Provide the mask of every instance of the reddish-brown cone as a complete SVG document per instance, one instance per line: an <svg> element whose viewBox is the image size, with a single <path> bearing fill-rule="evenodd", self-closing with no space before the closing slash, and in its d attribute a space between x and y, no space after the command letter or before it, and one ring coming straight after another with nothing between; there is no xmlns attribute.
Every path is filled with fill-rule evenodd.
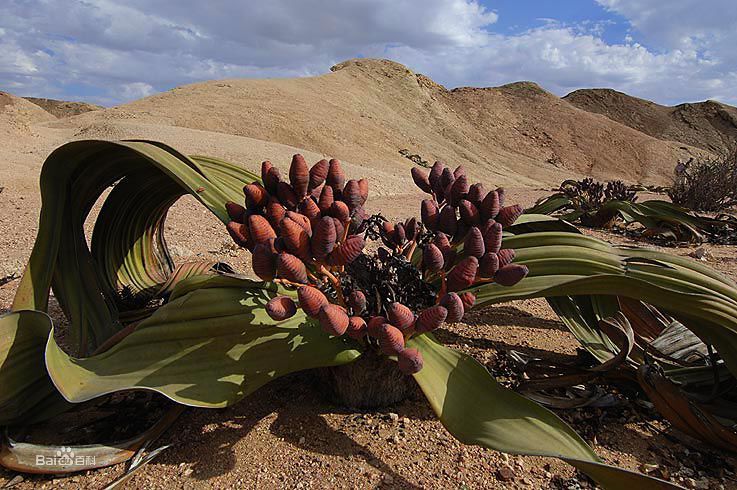
<svg viewBox="0 0 737 490"><path fill-rule="evenodd" d="M317 288L310 286L301 286L297 289L298 299L302 310L309 316L314 318L318 316L321 308L329 303L325 295Z"/></svg>
<svg viewBox="0 0 737 490"><path fill-rule="evenodd" d="M310 237L312 234L312 226L310 220L304 215L300 213L293 211L286 211L285 217L289 218L295 222L303 228L308 234Z"/></svg>
<svg viewBox="0 0 737 490"><path fill-rule="evenodd" d="M501 223L495 223L490 227L488 228L484 236L485 248L486 252L495 253L499 251L501 247L503 235L503 231Z"/></svg>
<svg viewBox="0 0 737 490"><path fill-rule="evenodd" d="M404 227L407 240L411 241L415 239L420 231L420 227L415 217L412 217L405 222Z"/></svg>
<svg viewBox="0 0 737 490"><path fill-rule="evenodd" d="M498 194L499 199L500 207L503 207L505 202L505 189L501 187L500 187L496 189L496 193Z"/></svg>
<svg viewBox="0 0 737 490"><path fill-rule="evenodd" d="M394 244L400 246L404 244L407 239L406 232L404 225L399 223L394 226L394 232L392 237Z"/></svg>
<svg viewBox="0 0 737 490"><path fill-rule="evenodd" d="M432 192L432 188L428 179L428 175L417 167L413 167L411 170L411 174L414 182L423 192L430 193Z"/></svg>
<svg viewBox="0 0 737 490"><path fill-rule="evenodd" d="M457 227L457 222L455 210L456 209L452 207L447 205L440 211L438 222L438 229L444 233L450 236L456 235Z"/></svg>
<svg viewBox="0 0 737 490"><path fill-rule="evenodd" d="M461 220L468 226L479 226L481 219L480 214L478 210L474 204L470 200L462 199L459 203L459 211Z"/></svg>
<svg viewBox="0 0 737 490"><path fill-rule="evenodd" d="M512 286L516 284L526 276L529 272L528 266L517 264L510 264L498 270L494 277L495 282L503 286Z"/></svg>
<svg viewBox="0 0 737 490"><path fill-rule="evenodd" d="M433 242L441 251L444 257L445 268L448 269L451 267L456 255L455 250L451 246L450 241L448 236L441 232L437 232L434 237Z"/></svg>
<svg viewBox="0 0 737 490"><path fill-rule="evenodd" d="M286 210L276 198L271 197L269 201L266 206L265 215L272 227L277 228L279 224L286 214Z"/></svg>
<svg viewBox="0 0 737 490"><path fill-rule="evenodd" d="M307 282L307 273L305 264L297 257L288 253L280 253L277 257L277 273L278 277L297 283L303 284Z"/></svg>
<svg viewBox="0 0 737 490"><path fill-rule="evenodd" d="M343 190L342 198L345 203L350 211L352 211L362 205L362 198L360 188L357 180L351 178L346 184Z"/></svg>
<svg viewBox="0 0 737 490"><path fill-rule="evenodd" d="M225 204L227 214L231 220L242 224L245 222L246 209L241 205L231 201L230 201Z"/></svg>
<svg viewBox="0 0 737 490"><path fill-rule="evenodd" d="M464 312L468 312L474 305L476 300L476 296L472 293L467 291L460 294L459 296L464 307Z"/></svg>
<svg viewBox="0 0 737 490"><path fill-rule="evenodd" d="M440 183L442 187L443 191L449 187L450 185L454 183L455 179L453 172L450 168L444 168L441 176Z"/></svg>
<svg viewBox="0 0 737 490"><path fill-rule="evenodd" d="M307 232L301 225L289 217L285 217L280 224L280 236L283 240L286 249L304 261L309 261L310 257L310 238Z"/></svg>
<svg viewBox="0 0 737 490"><path fill-rule="evenodd" d="M482 183L477 183L469 186L469 191L466 198L473 204L478 208L480 206L487 194L485 189Z"/></svg>
<svg viewBox="0 0 737 490"><path fill-rule="evenodd" d="M278 296L271 299L266 305L266 312L273 320L281 321L291 317L297 312L297 308L294 302L291 298L284 296Z"/></svg>
<svg viewBox="0 0 737 490"><path fill-rule="evenodd" d="M265 281L270 281L274 279L276 271L276 255L271 250L270 246L266 243L261 243L254 248L252 256L252 266L255 274L261 279Z"/></svg>
<svg viewBox="0 0 737 490"><path fill-rule="evenodd" d="M318 206L322 214L325 215L330 209L334 201L334 192L332 187L326 185L322 189L318 202Z"/></svg>
<svg viewBox="0 0 737 490"><path fill-rule="evenodd" d="M398 368L405 374L410 375L415 374L421 370L422 370L424 362L422 356L418 350L414 348L406 348L398 356Z"/></svg>
<svg viewBox="0 0 737 490"><path fill-rule="evenodd" d="M289 177L290 183L299 201L306 196L310 178L308 165L304 158L301 154L295 154L292 159L289 171Z"/></svg>
<svg viewBox="0 0 737 490"><path fill-rule="evenodd" d="M447 285L448 291L459 291L469 287L474 283L478 269L479 263L477 258L472 255L461 260L450 272L447 276Z"/></svg>
<svg viewBox="0 0 737 490"><path fill-rule="evenodd" d="M384 323L380 329L378 339L381 350L387 356L397 355L404 350L405 342L404 336L400 329L390 324Z"/></svg>
<svg viewBox="0 0 737 490"><path fill-rule="evenodd" d="M512 249L502 249L497 254L499 261L499 268L502 268L511 263L512 263L516 255L515 251Z"/></svg>
<svg viewBox="0 0 737 490"><path fill-rule="evenodd" d="M390 323L403 331L408 330L414 324L415 318L414 314L410 308L398 302L394 302L387 307L387 315Z"/></svg>
<svg viewBox="0 0 737 490"><path fill-rule="evenodd" d="M443 306L439 305L435 305L424 310L418 315L415 325L415 329L417 333L423 333L432 331L440 327L446 319L449 311Z"/></svg>
<svg viewBox="0 0 737 490"><path fill-rule="evenodd" d="M243 191L245 196L246 206L250 209L259 209L265 205L269 196L266 190L258 183L244 185Z"/></svg>
<svg viewBox="0 0 737 490"><path fill-rule="evenodd" d="M334 201L331 207L330 206L329 214L340 221L340 222L345 223L349 220L350 216L350 211L347 205L342 201Z"/></svg>
<svg viewBox="0 0 737 490"><path fill-rule="evenodd" d="M252 215L248 217L248 227L250 236L254 243L257 244L265 242L272 238L276 238L276 233L265 217L258 215Z"/></svg>
<svg viewBox="0 0 737 490"><path fill-rule="evenodd" d="M311 198L307 197L300 203L299 208L299 212L305 216L311 221L313 221L320 217L321 213L319 208L315 201Z"/></svg>
<svg viewBox="0 0 737 490"><path fill-rule="evenodd" d="M358 316L353 316L349 318L349 322L346 333L351 338L355 340L359 340L363 338L367 333L367 325L364 319Z"/></svg>
<svg viewBox="0 0 737 490"><path fill-rule="evenodd" d="M464 242L464 247L463 251L465 255L480 258L484 255L485 251L484 239L479 228L473 226L470 229L466 235Z"/></svg>
<svg viewBox="0 0 737 490"><path fill-rule="evenodd" d="M450 190L450 197L449 201L452 206L458 206L459 202L466 197L469 190L469 186L467 176L462 174L456 178Z"/></svg>
<svg viewBox="0 0 737 490"><path fill-rule="evenodd" d="M464 313L464 309L462 301L457 293L452 292L444 295L440 300L439 304L447 309L448 313L446 321L451 323L460 321L463 317Z"/></svg>
<svg viewBox="0 0 737 490"><path fill-rule="evenodd" d="M345 174L342 169L341 162L336 159L331 159L329 162L329 168L327 177L326 181L327 185L331 186L337 195L341 192L345 185Z"/></svg>
<svg viewBox="0 0 737 490"><path fill-rule="evenodd" d="M272 166L271 162L267 161L262 162L261 175L264 187L270 195L276 195L277 191L277 186L281 179L280 173L278 169Z"/></svg>
<svg viewBox="0 0 737 490"><path fill-rule="evenodd" d="M286 182L280 181L277 185L277 196L279 200L287 209L292 210L296 209L299 202L299 200L291 186Z"/></svg>
<svg viewBox="0 0 737 490"><path fill-rule="evenodd" d="M309 189L316 189L325 182L328 172L329 167L329 163L326 159L322 159L313 165L309 172Z"/></svg>
<svg viewBox="0 0 737 490"><path fill-rule="evenodd" d="M444 263L444 257L442 252L434 243L428 243L423 250L423 263L425 270L432 272L437 272L443 269Z"/></svg>
<svg viewBox="0 0 737 490"><path fill-rule="evenodd" d="M428 180L430 184L432 189L434 190L441 185L441 178L443 171L445 167L443 163L437 160L432 167L428 175Z"/></svg>
<svg viewBox="0 0 737 490"><path fill-rule="evenodd" d="M233 221L227 222L226 228L229 234L235 243L240 246L246 248L250 249L252 246L249 230L247 225Z"/></svg>
<svg viewBox="0 0 737 490"><path fill-rule="evenodd" d="M436 231L439 217L439 212L437 204L434 200L430 199L426 199L421 202L421 218L422 222L428 230L432 231Z"/></svg>
<svg viewBox="0 0 737 490"><path fill-rule="evenodd" d="M496 220L504 227L508 227L512 225L524 212L524 208L518 204L515 205L502 207L497 215Z"/></svg>
<svg viewBox="0 0 737 490"><path fill-rule="evenodd" d="M324 331L331 335L340 336L346 332L349 322L349 318L346 312L338 305L328 303L322 307L318 315L319 321Z"/></svg>
<svg viewBox="0 0 737 490"><path fill-rule="evenodd" d="M343 237L345 232L345 226L344 222L341 221L336 218L332 218L334 222L336 229L337 239L341 241Z"/></svg>
<svg viewBox="0 0 737 490"><path fill-rule="evenodd" d="M351 235L343 242L337 245L329 256L328 261L330 265L339 266L343 266L352 263L362 252L365 245L364 238L358 235Z"/></svg>
<svg viewBox="0 0 737 490"><path fill-rule="evenodd" d="M496 253L492 252L488 252L480 259L479 267L478 276L484 278L493 278L499 268L499 259Z"/></svg>
<svg viewBox="0 0 737 490"><path fill-rule="evenodd" d="M364 178L358 180L359 189L361 197L362 202L361 203L362 205L366 203L368 198L369 193L369 189L368 180Z"/></svg>
<svg viewBox="0 0 737 490"><path fill-rule="evenodd" d="M465 167L463 165L459 165L454 171L453 174L455 179L457 179L461 176L465 176L467 175Z"/></svg>
<svg viewBox="0 0 737 490"><path fill-rule="evenodd" d="M490 191L485 197L482 202L479 209L481 216L482 220L487 220L495 218L499 212L500 208L500 201L499 196L497 191Z"/></svg>
<svg viewBox="0 0 737 490"><path fill-rule="evenodd" d="M380 316L371 317L367 323L367 332L369 336L373 338L378 339L380 332L381 328L387 321L386 317Z"/></svg>
<svg viewBox="0 0 737 490"><path fill-rule="evenodd" d="M311 241L311 246L313 255L319 262L324 262L327 257L333 250L335 246L337 238L337 234L334 219L325 215L317 222Z"/></svg>
<svg viewBox="0 0 737 490"><path fill-rule="evenodd" d="M347 296L347 304L351 307L354 314L359 314L363 312L366 308L367 304L367 300L365 295L362 291L358 290L354 290Z"/></svg>

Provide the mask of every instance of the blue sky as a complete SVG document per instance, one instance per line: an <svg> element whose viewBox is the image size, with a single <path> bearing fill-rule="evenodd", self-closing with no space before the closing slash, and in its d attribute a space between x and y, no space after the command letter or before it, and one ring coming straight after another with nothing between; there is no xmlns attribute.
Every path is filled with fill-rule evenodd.
<svg viewBox="0 0 737 490"><path fill-rule="evenodd" d="M1 0L0 5L0 89L21 95L85 100L111 106L199 80L238 77L292 77L325 74L333 64L359 55L393 59L448 86L493 86L520 80L532 80L559 96L583 87L609 87L665 104L714 99L737 105L737 4L732 0L518 0L273 0L249 3L241 0Z"/></svg>

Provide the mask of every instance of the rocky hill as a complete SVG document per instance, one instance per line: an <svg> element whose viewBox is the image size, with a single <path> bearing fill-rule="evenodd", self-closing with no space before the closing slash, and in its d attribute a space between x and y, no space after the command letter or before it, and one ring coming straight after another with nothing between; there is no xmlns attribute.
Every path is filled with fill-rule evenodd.
<svg viewBox="0 0 737 490"><path fill-rule="evenodd" d="M25 99L37 105L46 111L58 118L63 118L97 110L104 109L104 107L97 105L84 102L66 101L44 98L25 97Z"/></svg>
<svg viewBox="0 0 737 490"><path fill-rule="evenodd" d="M430 162L438 159L467 166L472 174L486 181L509 185L548 185L569 176L584 175L650 183L663 182L669 177L676 161L699 151L680 143L664 141L602 116L583 110L529 82L516 83L494 88L462 88L450 90L400 64L384 60L356 59L333 66L330 73L318 77L291 79L245 79L212 81L184 86L111 109L83 114L69 120L67 124L86 125L93 135L95 125L134 120L156 124L220 132L290 145L341 158L398 176L405 176L412 163L398 153L404 148Z"/></svg>
<svg viewBox="0 0 737 490"><path fill-rule="evenodd" d="M564 99L578 108L605 116L612 120L630 127L660 140L673 141L700 148L715 153L721 153L737 147L737 108L711 100L697 103L686 103L671 107L664 106L610 89L581 89L566 95Z"/></svg>

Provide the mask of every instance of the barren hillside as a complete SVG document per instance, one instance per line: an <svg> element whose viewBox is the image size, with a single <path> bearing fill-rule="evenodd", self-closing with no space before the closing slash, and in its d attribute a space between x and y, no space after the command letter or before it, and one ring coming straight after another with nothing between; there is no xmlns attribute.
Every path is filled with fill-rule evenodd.
<svg viewBox="0 0 737 490"><path fill-rule="evenodd" d="M438 159L467 166L474 176L505 185L549 185L564 176L589 174L602 178L621 178L629 181L662 182L669 176L676 161L696 150L679 148L682 144L664 142L600 116L582 110L530 83L518 83L496 88L448 90L424 76L415 74L404 66L390 61L361 59L344 62L332 68L332 73L310 78L261 80L245 79L207 82L181 87L112 109L87 113L60 124L88 126L132 119L159 124L222 132L292 145L356 162L397 175L405 175L412 163L397 153L405 148L431 162Z"/></svg>
<svg viewBox="0 0 737 490"><path fill-rule="evenodd" d="M580 109L604 115L613 120L661 140L674 141L716 153L737 147L737 108L711 100L698 103L686 103L671 107L664 106L610 89L581 89L566 95L564 99Z"/></svg>
<svg viewBox="0 0 737 490"><path fill-rule="evenodd" d="M27 100L37 105L46 111L58 118L63 118L81 114L86 112L104 109L104 107L98 105L75 101L65 101L45 98L23 97Z"/></svg>
<svg viewBox="0 0 737 490"><path fill-rule="evenodd" d="M37 123L48 120L53 118L50 114L36 105L24 99L5 92L0 91L0 134L18 136L27 135L32 133L31 125Z"/></svg>

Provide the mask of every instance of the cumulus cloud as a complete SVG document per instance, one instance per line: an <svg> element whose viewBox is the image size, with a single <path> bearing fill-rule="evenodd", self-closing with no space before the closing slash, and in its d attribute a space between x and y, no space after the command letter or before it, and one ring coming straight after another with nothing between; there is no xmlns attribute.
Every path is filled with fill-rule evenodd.
<svg viewBox="0 0 737 490"><path fill-rule="evenodd" d="M449 86L468 85L495 85L523 79L532 80L561 95L579 87L608 86L666 103L713 98L735 103L737 80L733 55L718 46L737 30L704 13L687 33L678 24L684 16L706 10L693 1L677 0L668 3L670 21L661 20L662 2L639 0L597 0L602 6L626 18L633 28L627 40L610 45L601 38L607 23L566 24L551 19L540 27L509 36L493 31L502 12L491 11L476 0L276 0L264 2L169 0L129 0L123 4L109 0L6 0L0 3L0 85L19 94L85 99L104 104L120 103L186 83L213 78L306 76L325 73L332 64L357 56L390 57Z"/></svg>

